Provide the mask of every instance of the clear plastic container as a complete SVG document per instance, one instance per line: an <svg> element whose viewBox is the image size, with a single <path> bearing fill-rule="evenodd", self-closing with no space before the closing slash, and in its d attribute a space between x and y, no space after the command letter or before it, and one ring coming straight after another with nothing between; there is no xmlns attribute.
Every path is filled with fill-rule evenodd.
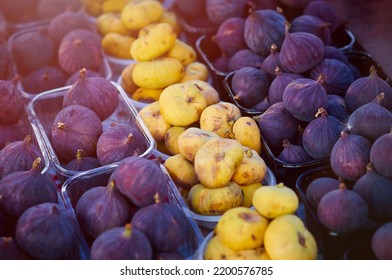
<svg viewBox="0 0 392 280"><path fill-rule="evenodd" d="M218 222L222 215L214 216L200 215L190 210L191 216L195 219L199 226L200 226L206 229L214 229L214 228ZM262 182L263 185L276 185L276 179L272 171L267 166L267 172L265 177Z"/></svg>
<svg viewBox="0 0 392 280"><path fill-rule="evenodd" d="M67 86L60 88L44 92L34 97L28 105L28 110L32 123L35 134L41 138L40 144L41 148L46 150L52 163L60 177L63 181L68 178L78 173L78 172L66 169L64 167L54 150L51 141L51 129L54 120L57 114L62 108L62 103L64 95L72 86ZM149 157L153 152L156 146L156 143L137 112L135 108L130 102L122 88L114 82L112 82L119 94L119 104L114 113L102 122L103 130L111 126L112 123L135 123L144 136L147 148L139 157Z"/></svg>
<svg viewBox="0 0 392 280"><path fill-rule="evenodd" d="M106 186L109 178L117 166L113 164L108 166L103 167L93 170L81 173L68 179L64 184L62 188L62 195L65 202L65 207L72 210L73 214L75 215L74 209L77 202L84 192L94 187L102 185L102 186ZM160 165L162 171L165 175L167 180L167 185L169 192L169 202L179 207L182 212L184 213L187 218L188 223L187 225L190 230L190 236L183 245L179 248L179 252L188 259L193 259L196 252L203 240L203 236L199 228L190 213L189 209L182 199L177 188L169 175L163 165Z"/></svg>
<svg viewBox="0 0 392 280"><path fill-rule="evenodd" d="M45 24L40 23L42 24L37 24L30 27L27 27L19 30L14 33L9 37L7 42L7 46L10 52L12 52L12 45L14 41L15 40L20 36L27 33L36 31L41 29L46 30L48 26L48 23L43 23ZM112 72L108 59L102 49L102 54L103 58L102 63L99 70L98 71L102 76L108 80L112 79ZM27 98L27 102L33 99L38 94L34 93L28 92L24 90L21 82L19 80L18 85L22 95L26 100ZM24 76L18 73L20 76L22 80ZM57 50L56 53L57 55Z"/></svg>

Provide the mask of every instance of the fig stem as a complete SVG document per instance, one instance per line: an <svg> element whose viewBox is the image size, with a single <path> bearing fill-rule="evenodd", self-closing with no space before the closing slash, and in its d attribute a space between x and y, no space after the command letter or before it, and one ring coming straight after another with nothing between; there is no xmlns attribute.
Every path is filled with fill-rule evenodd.
<svg viewBox="0 0 392 280"><path fill-rule="evenodd" d="M275 75L278 75L282 73L280 68L277 66L276 65L274 72L275 70Z"/></svg>
<svg viewBox="0 0 392 280"><path fill-rule="evenodd" d="M287 147L291 144L289 140L288 139L284 139L283 142L283 147Z"/></svg>
<svg viewBox="0 0 392 280"><path fill-rule="evenodd" d="M377 71L374 65L371 65L370 69L369 72L370 70L370 75L374 75L377 74Z"/></svg>
<svg viewBox="0 0 392 280"><path fill-rule="evenodd" d="M274 187L281 188L285 187L284 183L280 182L282 183L279 183Z"/></svg>
<svg viewBox="0 0 392 280"><path fill-rule="evenodd" d="M127 137L128 141L131 142L134 140L134 135L131 133L129 133Z"/></svg>
<svg viewBox="0 0 392 280"><path fill-rule="evenodd" d="M65 128L66 124L64 123L59 122L58 124L57 122L57 128L60 129L60 130Z"/></svg>
<svg viewBox="0 0 392 280"><path fill-rule="evenodd" d="M26 136L23 141L26 143L31 143L31 135L26 135Z"/></svg>
<svg viewBox="0 0 392 280"><path fill-rule="evenodd" d="M40 165L42 161L43 160L39 157L35 159L32 165L32 170L33 170L37 169Z"/></svg>
<svg viewBox="0 0 392 280"><path fill-rule="evenodd" d="M131 237L132 233L132 225L129 223L127 223L124 227L124 231L123 236L128 238Z"/></svg>
<svg viewBox="0 0 392 280"><path fill-rule="evenodd" d="M235 134L228 129L226 129L225 132L226 136L227 134L231 139L235 139Z"/></svg>
<svg viewBox="0 0 392 280"><path fill-rule="evenodd" d="M316 119L317 118L320 116L324 116L328 113L327 112L322 106L321 108L319 108L317 113L315 115Z"/></svg>
<svg viewBox="0 0 392 280"><path fill-rule="evenodd" d="M80 160L84 158L86 155L86 154L83 150L79 149L78 148L76 155L76 159Z"/></svg>
<svg viewBox="0 0 392 280"><path fill-rule="evenodd" d="M377 103L378 102L380 105L380 102L384 99L385 95L384 91L383 93L382 91L381 93L377 95L375 99Z"/></svg>
<svg viewBox="0 0 392 280"><path fill-rule="evenodd" d="M247 157L252 157L253 155L252 150L249 148L250 149L246 149L245 153Z"/></svg>
<svg viewBox="0 0 392 280"><path fill-rule="evenodd" d="M156 204L160 203L160 198L158 193L157 192L154 196L154 200Z"/></svg>
<svg viewBox="0 0 392 280"><path fill-rule="evenodd" d="M344 182L340 182L339 185L339 190L344 191L346 190L346 184Z"/></svg>

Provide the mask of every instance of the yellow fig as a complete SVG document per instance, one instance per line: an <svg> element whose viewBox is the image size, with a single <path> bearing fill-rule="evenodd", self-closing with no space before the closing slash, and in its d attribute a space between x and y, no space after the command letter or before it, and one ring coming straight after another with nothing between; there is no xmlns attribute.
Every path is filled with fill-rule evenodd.
<svg viewBox="0 0 392 280"><path fill-rule="evenodd" d="M164 56L171 57L178 59L183 65L187 65L197 60L197 55L195 49L190 45L181 40L177 39L174 44L167 52Z"/></svg>
<svg viewBox="0 0 392 280"><path fill-rule="evenodd" d="M165 135L164 140L165 144L171 155L180 154L180 151L178 145L178 139L181 134L187 129L186 127L178 126L173 126L169 129L168 129Z"/></svg>
<svg viewBox="0 0 392 280"><path fill-rule="evenodd" d="M215 234L210 240L209 239L204 251L204 256L203 256L205 260L231 260L236 252L232 249L224 245Z"/></svg>
<svg viewBox="0 0 392 280"><path fill-rule="evenodd" d="M185 82L190 80L194 80L207 81L209 76L208 69L206 65L200 62L196 61L189 64L185 66L185 72L181 82Z"/></svg>
<svg viewBox="0 0 392 280"><path fill-rule="evenodd" d="M171 156L164 161L164 166L175 183L180 187L184 188L189 189L193 186L199 183L192 163L184 158L181 154L177 154L172 156Z"/></svg>
<svg viewBox="0 0 392 280"><path fill-rule="evenodd" d="M235 139L241 143L241 144L254 150L259 154L260 154L262 150L261 141L261 135L259 127L254 119L244 116L235 121L232 130Z"/></svg>
<svg viewBox="0 0 392 280"><path fill-rule="evenodd" d="M216 104L220 101L219 98L219 94L215 88L208 83L204 81L200 80L190 80L183 83L187 84L191 84L195 86L204 96L206 100L208 106L215 104Z"/></svg>
<svg viewBox="0 0 392 280"><path fill-rule="evenodd" d="M197 127L189 127L184 132L179 135L177 144L180 152L186 159L193 162L195 157L196 153L201 146L213 138L219 137L217 134L207 131L201 129Z"/></svg>
<svg viewBox="0 0 392 280"><path fill-rule="evenodd" d="M188 194L187 201L189 206L192 211L198 214L210 216L214 216L221 215L228 210L232 208L237 207L241 205L243 201L243 195L241 189L235 182L230 182L225 186L218 188L210 189L212 188L207 188L200 183L192 186Z"/></svg>
<svg viewBox="0 0 392 280"><path fill-rule="evenodd" d="M168 23L173 26L173 27L177 34L180 34L181 32L181 26L178 19L176 12L175 12L171 10L165 9L160 20L157 22L161 23L163 22Z"/></svg>
<svg viewBox="0 0 392 280"><path fill-rule="evenodd" d="M254 193L258 188L262 187L262 184L260 183L253 183L255 184L243 185L240 186L243 192L244 196L244 200L242 206L247 207L252 207L253 205L253 201L252 203Z"/></svg>
<svg viewBox="0 0 392 280"><path fill-rule="evenodd" d="M261 157L255 150L245 147L244 148L244 155L243 159L238 167L234 173L231 179L233 181L240 185L247 185L256 183L260 183L264 179L267 172L267 166L265 162Z"/></svg>
<svg viewBox="0 0 392 280"><path fill-rule="evenodd" d="M159 141L163 141L166 132L171 126L163 117L160 112L159 105L159 103L160 102L156 101L149 104L148 104L139 111L139 114L152 136L157 142Z"/></svg>
<svg viewBox="0 0 392 280"><path fill-rule="evenodd" d="M236 251L252 249L255 249L263 245L264 241L264 234L268 226L268 220L262 216L255 210L245 207L236 207L226 211L219 220L214 230L219 239L223 244Z"/></svg>
<svg viewBox="0 0 392 280"><path fill-rule="evenodd" d="M158 21L162 17L164 8L160 2L152 0L135 0L126 4L123 8L121 12L121 17L122 23L126 29L133 30L138 30L143 27L151 23Z"/></svg>
<svg viewBox="0 0 392 280"><path fill-rule="evenodd" d="M138 89L138 85L135 84L132 77L133 70L136 64L136 62L133 62L128 65L122 70L120 75L121 77L121 82L120 84L121 86L127 94L131 95Z"/></svg>
<svg viewBox="0 0 392 280"><path fill-rule="evenodd" d="M298 209L299 203L298 197L294 191L286 186L282 182L274 186L264 186L256 190L253 196L253 205L258 212L265 217L270 218L275 218L281 215L294 213Z"/></svg>
<svg viewBox="0 0 392 280"><path fill-rule="evenodd" d="M159 100L160 95L163 90L164 89L153 89L139 88L133 92L132 95L132 99L136 100L141 102L148 103L154 102Z"/></svg>
<svg viewBox="0 0 392 280"><path fill-rule="evenodd" d="M116 33L118 34L130 36L134 34L131 32L123 26L120 15L116 13L103 13L105 14L100 14L97 18L96 22L96 26L98 31L101 36L104 36L109 33Z"/></svg>
<svg viewBox="0 0 392 280"><path fill-rule="evenodd" d="M113 57L123 59L130 59L132 58L129 52L129 49L132 43L134 42L135 38L131 36L119 34L120 33L109 32L102 38L101 43L103 49L106 54Z"/></svg>
<svg viewBox="0 0 392 280"><path fill-rule="evenodd" d="M243 146L238 141L226 138L217 137L208 141L200 147L196 153L194 160L195 171L200 182L207 188L219 188L227 185L230 181L235 171L240 164L244 156Z"/></svg>
<svg viewBox="0 0 392 280"><path fill-rule="evenodd" d="M107 0L103 2L101 8L102 6L102 13L107 13L111 12L116 13L120 13L125 5L132 0Z"/></svg>
<svg viewBox="0 0 392 280"><path fill-rule="evenodd" d="M202 113L200 117L200 128L209 131L213 132L217 134L222 137L229 138L231 137L232 130L233 124L234 126L235 121L241 117L241 113L238 107L231 103L227 102L219 102L221 103L214 104L207 107Z"/></svg>
<svg viewBox="0 0 392 280"><path fill-rule="evenodd" d="M291 214L284 214L272 220L269 225L265 233L264 242L264 246L269 257L273 260L313 260L317 258L317 244L312 234L307 229L302 221L298 216Z"/></svg>

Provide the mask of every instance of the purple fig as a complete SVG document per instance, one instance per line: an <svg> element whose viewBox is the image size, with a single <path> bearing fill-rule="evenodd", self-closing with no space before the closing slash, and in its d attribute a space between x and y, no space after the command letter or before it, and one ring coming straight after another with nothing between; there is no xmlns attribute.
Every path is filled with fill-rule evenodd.
<svg viewBox="0 0 392 280"><path fill-rule="evenodd" d="M67 78L64 72L60 69L56 67L48 66L44 66L34 70L27 75L23 78L21 80L23 91L33 94L37 94L45 91L57 88L63 87Z"/></svg>
<svg viewBox="0 0 392 280"><path fill-rule="evenodd" d="M27 255L22 251L19 249L18 245L13 237L0 237L0 260L25 260L29 259Z"/></svg>
<svg viewBox="0 0 392 280"><path fill-rule="evenodd" d="M0 124L6 125L11 124L17 123L21 116L23 112L24 106L24 101L19 90L16 85L19 79L20 78L16 77L12 81L4 80L0 80Z"/></svg>
<svg viewBox="0 0 392 280"><path fill-rule="evenodd" d="M67 163L64 167L69 170L76 171L84 171L92 169L101 166L97 158L93 157L88 157L86 153L83 150L79 149L78 150L76 154L76 158Z"/></svg>

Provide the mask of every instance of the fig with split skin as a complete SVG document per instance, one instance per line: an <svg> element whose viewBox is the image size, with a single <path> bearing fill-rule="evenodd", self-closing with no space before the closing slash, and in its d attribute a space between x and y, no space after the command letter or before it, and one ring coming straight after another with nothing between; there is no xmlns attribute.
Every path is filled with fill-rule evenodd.
<svg viewBox="0 0 392 280"><path fill-rule="evenodd" d="M0 181L0 207L4 213L14 218L18 218L25 210L32 206L46 202L58 202L57 188L54 184L54 182L45 175L40 173L42 169L41 162L41 158L37 158L29 171L19 171L11 173L4 177Z"/></svg>
<svg viewBox="0 0 392 280"><path fill-rule="evenodd" d="M136 228L128 222L125 226L117 227L107 230L97 237L94 241L91 248L91 259L94 260L152 260L153 254L151 243L144 233Z"/></svg>
<svg viewBox="0 0 392 280"><path fill-rule="evenodd" d="M86 107L79 105L70 105L58 112L53 123L51 134L52 144L55 151L62 160L69 161L74 159L78 149L82 149L84 151L90 156L94 156L96 153L96 145L102 132L102 124L100 119L96 113Z"/></svg>

